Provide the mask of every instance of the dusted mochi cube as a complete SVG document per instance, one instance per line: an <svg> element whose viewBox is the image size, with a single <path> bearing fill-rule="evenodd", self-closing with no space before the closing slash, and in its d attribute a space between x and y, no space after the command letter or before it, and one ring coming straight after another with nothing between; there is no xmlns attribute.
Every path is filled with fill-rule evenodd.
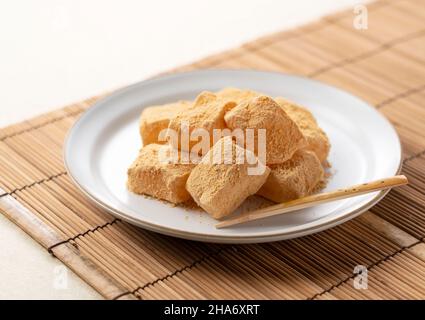
<svg viewBox="0 0 425 320"><path fill-rule="evenodd" d="M250 90L245 90L229 87L228 87L216 92L217 96L227 101L231 101L237 104L238 104L244 100L254 98L263 94Z"/></svg>
<svg viewBox="0 0 425 320"><path fill-rule="evenodd" d="M183 110L174 116L170 121L167 133L170 145L183 151L201 153L197 151L192 151L193 146L206 140L208 148L200 154L205 155L206 153L213 144L214 136L213 129L225 129L224 114L235 106L235 103L230 101L226 101L218 97L214 93L208 92L202 92L196 99L194 103L190 107ZM182 124L186 129L188 135L194 134L192 137L187 137L186 142L184 142L182 138L186 135L182 130ZM205 135L194 136L201 132L207 134Z"/></svg>
<svg viewBox="0 0 425 320"><path fill-rule="evenodd" d="M163 105L147 107L142 112L139 121L139 129L144 145L147 145L153 143L165 143L165 141L159 141L158 137L161 130L167 129L171 118L172 118L179 112L183 110L189 106L192 103L188 101L178 101L180 102L171 103Z"/></svg>
<svg viewBox="0 0 425 320"><path fill-rule="evenodd" d="M192 169L194 168L194 164L173 163L165 158L171 157L171 151L175 151L167 145L153 144L149 144L141 149L137 157L128 170L128 175L127 186L129 190L135 193L148 195L174 203L179 203L187 201L191 198L185 187L186 182ZM159 151L163 148L164 153Z"/></svg>
<svg viewBox="0 0 425 320"><path fill-rule="evenodd" d="M192 171L186 184L187 189L197 204L213 217L219 219L232 213L247 197L256 193L266 180L271 170L259 161L251 151L246 150L235 144L229 135L219 140ZM254 163L263 169L256 174L250 174L249 169Z"/></svg>
<svg viewBox="0 0 425 320"><path fill-rule="evenodd" d="M254 129L254 153L262 158L259 154L262 149L258 144L263 142L259 137L259 129L265 129L265 133L266 161L267 165L282 163L290 159L297 150L306 146L306 142L300 130L296 124L274 100L266 96L260 96L249 100L245 100L239 104L225 115L225 121L228 127L233 130L239 128L244 130L249 129ZM250 147L246 140L246 147ZM245 138L249 137L246 133Z"/></svg>
<svg viewBox="0 0 425 320"><path fill-rule="evenodd" d="M296 123L303 134L308 144L307 149L315 152L317 156L322 163L327 159L330 149L330 143L328 138L326 134L319 126L316 120L310 111L303 107L289 101L283 98L278 97L275 100L285 111L292 120Z"/></svg>
<svg viewBox="0 0 425 320"><path fill-rule="evenodd" d="M270 166L271 171L267 180L258 193L259 195L276 202L284 202L306 196L310 194L322 179L324 175L324 171L318 158L314 152L306 150L300 150L296 152L292 158L284 163Z"/></svg>

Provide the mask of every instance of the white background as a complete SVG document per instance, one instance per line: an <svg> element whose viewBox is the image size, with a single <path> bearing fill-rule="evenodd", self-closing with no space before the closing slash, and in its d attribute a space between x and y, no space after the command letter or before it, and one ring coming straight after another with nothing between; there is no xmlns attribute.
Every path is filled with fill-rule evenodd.
<svg viewBox="0 0 425 320"><path fill-rule="evenodd" d="M329 13L345 8L349 8L362 1L348 0L244 0L193 0L167 1L163 0L141 1L122 0L118 1L85 0L15 0L0 2L0 126L4 126L91 96L141 80L149 76L235 46L271 32L293 27L309 22ZM68 285L66 289L55 286L57 274L63 272L60 262L49 256L47 252L16 226L0 214L0 298L81 299L100 298L99 294L68 270Z"/></svg>

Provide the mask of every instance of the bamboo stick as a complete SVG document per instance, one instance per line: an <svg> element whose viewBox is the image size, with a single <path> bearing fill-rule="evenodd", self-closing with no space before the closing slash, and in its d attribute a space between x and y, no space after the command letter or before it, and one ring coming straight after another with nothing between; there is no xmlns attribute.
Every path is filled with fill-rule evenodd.
<svg viewBox="0 0 425 320"><path fill-rule="evenodd" d="M400 175L357 185L347 188L329 192L317 194L294 200L288 202L249 212L238 217L226 220L216 224L216 228L223 228L243 223L290 212L322 204L329 202L348 198L369 193L394 187L404 185L408 183L407 179L404 175Z"/></svg>

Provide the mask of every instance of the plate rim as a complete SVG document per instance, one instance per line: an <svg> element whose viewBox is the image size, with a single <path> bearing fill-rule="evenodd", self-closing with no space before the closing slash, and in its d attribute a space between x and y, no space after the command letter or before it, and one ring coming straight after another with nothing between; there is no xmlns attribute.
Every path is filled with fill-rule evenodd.
<svg viewBox="0 0 425 320"><path fill-rule="evenodd" d="M329 229L354 218L369 209L381 200L390 190L383 190L379 192L367 202L357 209L348 212L342 216L338 216L331 220L316 224L306 229L289 231L267 235L245 236L219 235L210 235L198 232L182 231L134 218L129 216L125 213L110 206L99 199L81 185L73 175L67 160L67 151L70 146L70 141L77 125L81 122L92 112L100 108L100 105L119 95L125 94L128 91L143 84L147 84L158 81L165 81L195 74L210 73L243 72L252 73L281 75L317 83L317 84L331 88L350 96L362 102L377 113L390 127L394 131L400 151L398 167L394 175L399 174L402 168L403 162L403 147L399 135L390 121L380 113L369 103L355 95L336 86L325 83L315 79L311 79L303 76L275 71L266 71L246 69L204 69L160 75L126 86L111 93L95 102L89 109L85 110L82 114L71 126L68 131L64 140L62 155L65 168L74 185L76 185L83 194L99 207L106 210L116 217L142 228L158 233L185 239L205 242L222 243L254 243L269 242L289 239L304 236Z"/></svg>

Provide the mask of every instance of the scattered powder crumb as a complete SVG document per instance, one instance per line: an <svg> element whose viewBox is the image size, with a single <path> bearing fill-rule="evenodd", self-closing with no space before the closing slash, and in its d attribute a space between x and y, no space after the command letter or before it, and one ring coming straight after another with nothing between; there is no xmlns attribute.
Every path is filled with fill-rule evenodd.
<svg viewBox="0 0 425 320"><path fill-rule="evenodd" d="M326 170L328 170L332 168L332 167L331 163L327 160L325 160L322 164L323 168Z"/></svg>

